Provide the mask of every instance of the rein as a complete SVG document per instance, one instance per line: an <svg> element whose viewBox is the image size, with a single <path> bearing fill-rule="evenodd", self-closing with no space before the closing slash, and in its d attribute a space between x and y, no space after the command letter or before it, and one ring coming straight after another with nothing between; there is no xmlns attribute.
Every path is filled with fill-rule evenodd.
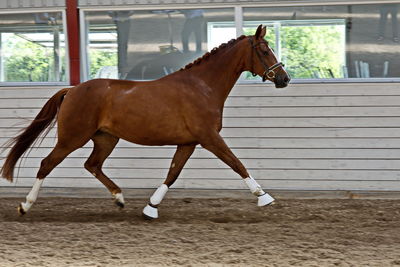
<svg viewBox="0 0 400 267"><path fill-rule="evenodd" d="M284 65L282 62L278 62L269 67L268 66L263 59L263 57L257 49L258 44L254 44L252 38L250 38L248 39L252 47L251 61L253 61L253 51L255 51L259 59L265 70L262 77L262 81L264 82L268 79L274 79L275 77L275 70L280 67L284 67ZM258 75L256 74L255 74L253 70L251 72L254 77ZM252 70L253 68L253 62L251 62Z"/></svg>

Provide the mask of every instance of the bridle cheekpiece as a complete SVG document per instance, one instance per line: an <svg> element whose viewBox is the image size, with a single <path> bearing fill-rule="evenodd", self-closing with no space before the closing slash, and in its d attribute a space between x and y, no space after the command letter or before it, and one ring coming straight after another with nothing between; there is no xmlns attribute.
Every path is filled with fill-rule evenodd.
<svg viewBox="0 0 400 267"><path fill-rule="evenodd" d="M280 67L284 67L284 65L282 62L278 62L268 67L268 66L263 59L263 56L262 56L257 48L258 45L259 47L259 43L254 44L253 39L254 38L248 38L252 48L251 61L253 61L253 51L255 51L259 59L265 70L262 77L262 81L264 82L268 79L274 79L276 74L275 71L276 69ZM257 74L255 74L253 70L251 72L253 76L257 76ZM253 69L253 64L251 64L252 66Z"/></svg>

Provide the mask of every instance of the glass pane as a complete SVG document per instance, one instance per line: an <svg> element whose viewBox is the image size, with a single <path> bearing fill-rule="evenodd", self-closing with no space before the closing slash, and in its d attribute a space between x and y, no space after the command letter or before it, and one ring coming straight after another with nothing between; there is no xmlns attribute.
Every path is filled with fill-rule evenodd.
<svg viewBox="0 0 400 267"><path fill-rule="evenodd" d="M88 44L88 78L117 78L133 80L145 80L159 78L179 69L213 48L236 37L236 30L234 24L234 8L222 8L220 9L192 9L170 10L151 10L86 12L85 16L87 28Z"/></svg>
<svg viewBox="0 0 400 267"><path fill-rule="evenodd" d="M53 82L66 81L65 39L61 12L51 12L49 13L6 14L0 14L0 82Z"/></svg>
<svg viewBox="0 0 400 267"><path fill-rule="evenodd" d="M287 65L287 69L294 78L344 78L344 74L342 71L345 65L345 25L344 21L327 20L320 24L305 20L302 25L298 25L291 23L286 23L281 26L281 58Z"/></svg>
<svg viewBox="0 0 400 267"><path fill-rule="evenodd" d="M397 14L398 4L383 4L381 5L350 5L294 7L244 8L244 30L262 23L274 29L273 36L267 36L268 41L275 44L277 55L285 64L288 71L293 78L301 79L376 78L396 78L400 77L399 62L400 57Z"/></svg>

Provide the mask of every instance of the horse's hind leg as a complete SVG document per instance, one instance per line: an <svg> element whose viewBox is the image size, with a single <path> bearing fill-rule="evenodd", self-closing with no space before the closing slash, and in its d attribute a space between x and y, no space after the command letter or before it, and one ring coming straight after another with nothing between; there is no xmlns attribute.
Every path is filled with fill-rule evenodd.
<svg viewBox="0 0 400 267"><path fill-rule="evenodd" d="M162 185L155 191L150 199L149 203L143 210L143 214L146 218L151 219L158 218L158 211L157 207L161 202L167 192L169 187L175 182L184 166L187 161L192 154L195 149L196 144L191 144L187 145L179 145L175 153L166 179Z"/></svg>
<svg viewBox="0 0 400 267"><path fill-rule="evenodd" d="M37 178L31 190L26 198L26 202L23 202L19 205L18 210L21 215L25 214L31 207L36 200L44 179L48 174L72 152L82 145L72 145L72 142L68 142L68 145L64 145L63 143L58 142L56 146L48 156L41 161L41 165L36 178Z"/></svg>
<svg viewBox="0 0 400 267"><path fill-rule="evenodd" d="M102 170L102 166L105 160L110 154L115 147L119 140L119 138L104 132L97 132L92 138L94 145L93 151L88 159L84 165L87 170L95 176L98 180L102 182L111 193L113 195L116 205L122 208L124 207L124 199L120 188L104 174Z"/></svg>

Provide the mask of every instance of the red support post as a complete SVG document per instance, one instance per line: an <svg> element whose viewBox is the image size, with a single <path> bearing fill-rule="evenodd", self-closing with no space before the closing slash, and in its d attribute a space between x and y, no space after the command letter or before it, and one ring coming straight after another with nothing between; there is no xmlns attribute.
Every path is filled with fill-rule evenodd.
<svg viewBox="0 0 400 267"><path fill-rule="evenodd" d="M69 52L70 84L72 85L76 85L80 83L80 49L79 21L78 0L66 0L66 15L67 19L68 45Z"/></svg>

